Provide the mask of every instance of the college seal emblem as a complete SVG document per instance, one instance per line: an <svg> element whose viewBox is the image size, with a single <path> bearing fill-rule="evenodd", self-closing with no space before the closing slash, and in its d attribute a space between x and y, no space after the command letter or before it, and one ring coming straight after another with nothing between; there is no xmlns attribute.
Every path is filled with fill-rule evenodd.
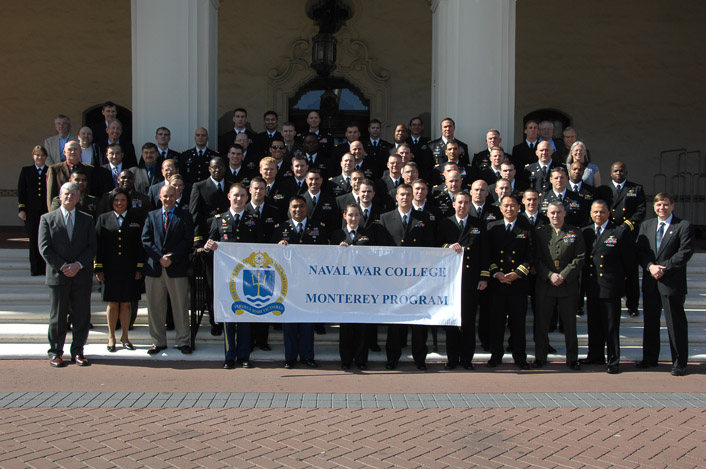
<svg viewBox="0 0 706 469"><path fill-rule="evenodd" d="M284 313L285 308L283 302L288 292L288 283L286 275L281 265L264 252L254 252L235 267L230 277L229 284L230 293L233 299L232 310L237 315L241 315L246 312L256 315L262 315L270 313L278 316Z"/></svg>

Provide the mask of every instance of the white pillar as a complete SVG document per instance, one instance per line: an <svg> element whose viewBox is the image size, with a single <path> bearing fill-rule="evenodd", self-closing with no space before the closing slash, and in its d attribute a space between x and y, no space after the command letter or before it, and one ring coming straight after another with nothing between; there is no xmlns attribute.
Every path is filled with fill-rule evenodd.
<svg viewBox="0 0 706 469"><path fill-rule="evenodd" d="M486 148L485 135L488 129L497 128L501 133L503 147L509 152L512 148L514 137L515 77L515 0L432 0L433 25L432 72L432 135L437 139L440 135L440 120L447 116L452 117L456 123L456 137L468 143L471 153Z"/></svg>
<svg viewBox="0 0 706 469"><path fill-rule="evenodd" d="M133 141L138 153L145 142L154 141L156 129L161 126L169 127L172 136L170 148L181 151L195 146L193 138L196 127L205 127L209 132L209 147L217 149L217 133L218 11L221 0L131 0L132 36Z"/></svg>

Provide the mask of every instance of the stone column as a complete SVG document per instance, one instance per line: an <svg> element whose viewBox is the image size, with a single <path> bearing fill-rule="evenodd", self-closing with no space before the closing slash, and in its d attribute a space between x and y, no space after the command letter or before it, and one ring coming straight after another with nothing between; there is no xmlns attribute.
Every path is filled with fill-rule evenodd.
<svg viewBox="0 0 706 469"><path fill-rule="evenodd" d="M217 149L217 133L218 11L221 0L132 0L131 7L132 29L132 85L133 107L133 140L137 153L145 142L154 141L156 129L161 126L169 127L172 136L170 147L180 152L194 146L193 136L196 127L205 127L209 132L209 147Z"/></svg>
<svg viewBox="0 0 706 469"><path fill-rule="evenodd" d="M432 122L428 124L434 138L440 137L440 120L447 116L452 117L456 123L456 136L467 143L471 153L486 148L485 135L488 129L497 128L501 133L503 147L509 152L512 148L514 137L515 75L515 0L432 0L431 6L433 18L432 73Z"/></svg>

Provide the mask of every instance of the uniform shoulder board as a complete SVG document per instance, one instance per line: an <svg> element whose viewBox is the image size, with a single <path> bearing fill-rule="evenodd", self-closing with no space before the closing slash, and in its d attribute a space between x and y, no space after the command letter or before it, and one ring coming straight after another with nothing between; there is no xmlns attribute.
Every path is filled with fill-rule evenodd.
<svg viewBox="0 0 706 469"><path fill-rule="evenodd" d="M440 187L441 185L440 184L438 185L433 186L433 188L431 189L436 189Z"/></svg>
<svg viewBox="0 0 706 469"><path fill-rule="evenodd" d="M217 218L221 218L221 214L219 214L221 213L217 214L213 217Z"/></svg>

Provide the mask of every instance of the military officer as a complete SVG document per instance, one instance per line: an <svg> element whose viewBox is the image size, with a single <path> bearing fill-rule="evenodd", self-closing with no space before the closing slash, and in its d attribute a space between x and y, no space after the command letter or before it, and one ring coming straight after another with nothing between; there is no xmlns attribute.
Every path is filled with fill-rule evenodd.
<svg viewBox="0 0 706 469"><path fill-rule="evenodd" d="M535 339L535 361L532 367L541 368L547 363L549 325L554 309L557 305L564 329L567 365L573 370L579 370L577 333L576 328L576 315L579 291L579 279L585 256L585 243L580 229L565 222L566 211L561 201L551 201L546 213L550 223L534 231L536 253L534 266L536 270L536 291L537 303Z"/></svg>
<svg viewBox="0 0 706 469"><path fill-rule="evenodd" d="M584 199L576 193L567 189L568 178L567 169L563 166L553 166L550 172L550 180L551 188L544 193L541 199L540 206L540 211L546 215L550 203L554 201L560 201L564 205L565 211L566 222L575 227L580 227L585 226L588 222L587 214L588 210L584 206Z"/></svg>
<svg viewBox="0 0 706 469"><path fill-rule="evenodd" d="M29 248L30 272L32 276L44 275L46 265L39 251L38 244L39 223L41 215L47 212L47 204L46 177L48 169L46 165L47 151L44 147L38 145L33 148L32 153L34 164L22 168L18 182L18 216L25 224L30 243Z"/></svg>
<svg viewBox="0 0 706 469"><path fill-rule="evenodd" d="M252 213L248 213L245 209L248 199L248 191L242 183L234 183L227 194L231 205L227 211L215 215L212 221L208 238L204 246L207 253L217 250L219 242L227 242L248 243L257 242L257 222ZM230 322L224 322L225 359L223 369L234 369L237 361L244 368L252 368L252 363L250 359L250 343L251 327L249 323L239 322L236 328L236 323Z"/></svg>
<svg viewBox="0 0 706 469"><path fill-rule="evenodd" d="M593 223L582 229L587 249L587 257L582 277L582 285L587 298L588 350L587 357L579 362L589 365L601 365L606 364L604 350L607 344L608 373L615 374L619 372L620 350L619 334L621 299L623 295L626 275L631 261L630 256L633 250L626 245L629 241L625 233L626 227L616 225L610 220L608 204L602 200L595 200L591 206L590 212Z"/></svg>

